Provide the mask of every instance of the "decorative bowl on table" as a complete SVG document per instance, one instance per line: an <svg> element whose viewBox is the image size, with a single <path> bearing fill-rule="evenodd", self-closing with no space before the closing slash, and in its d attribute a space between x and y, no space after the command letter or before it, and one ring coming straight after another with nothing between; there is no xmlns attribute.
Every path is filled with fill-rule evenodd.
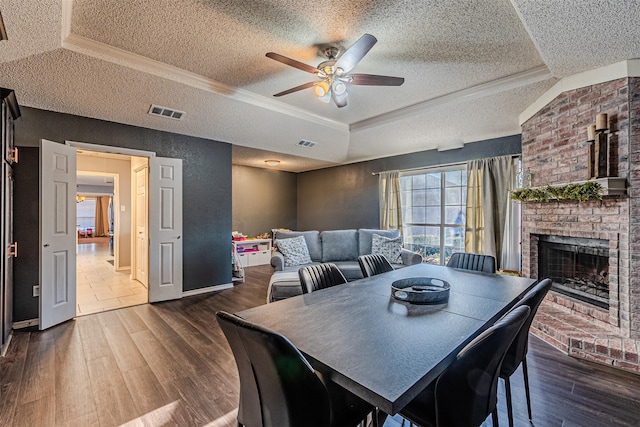
<svg viewBox="0 0 640 427"><path fill-rule="evenodd" d="M415 304L440 304L448 301L450 290L450 284L443 280L435 278L423 277L415 277L397 280L392 283L391 290L391 294L394 299Z"/></svg>

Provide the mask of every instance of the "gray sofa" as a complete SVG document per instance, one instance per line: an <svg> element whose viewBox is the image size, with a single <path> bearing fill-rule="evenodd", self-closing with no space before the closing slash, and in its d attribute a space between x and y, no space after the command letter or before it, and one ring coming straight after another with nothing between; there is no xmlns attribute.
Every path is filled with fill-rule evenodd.
<svg viewBox="0 0 640 427"><path fill-rule="evenodd" d="M303 266L328 262L334 263L349 281L359 279L363 276L357 260L360 255L371 254L373 234L389 238L398 238L399 230L353 229L348 230L310 231L277 231L274 240L293 238L300 236L304 236L312 263L303 265L285 266L285 256L277 250L271 258L271 264L274 268L275 272L270 281L267 299L270 302L300 294L301 290L297 275L297 270ZM402 248L401 255L402 264L393 264L394 268L399 268L410 265L422 263L422 255Z"/></svg>

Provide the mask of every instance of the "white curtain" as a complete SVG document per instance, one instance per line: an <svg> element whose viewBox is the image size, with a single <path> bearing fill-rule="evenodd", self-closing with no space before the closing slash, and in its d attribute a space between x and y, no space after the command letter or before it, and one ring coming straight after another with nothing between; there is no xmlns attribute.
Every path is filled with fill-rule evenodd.
<svg viewBox="0 0 640 427"><path fill-rule="evenodd" d="M402 216L400 190L399 171L393 171L381 172L379 175L379 197L380 219L380 229L396 229L402 231Z"/></svg>
<svg viewBox="0 0 640 427"><path fill-rule="evenodd" d="M467 165L468 180L466 218L465 251L475 253L490 255L496 257L497 267L501 269L502 253L506 219L509 189L515 174L511 155L499 157L469 161Z"/></svg>

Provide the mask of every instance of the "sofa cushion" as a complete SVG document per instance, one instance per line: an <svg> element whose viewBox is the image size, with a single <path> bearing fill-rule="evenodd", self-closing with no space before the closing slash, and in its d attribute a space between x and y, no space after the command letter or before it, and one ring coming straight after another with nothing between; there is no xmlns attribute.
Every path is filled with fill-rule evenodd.
<svg viewBox="0 0 640 427"><path fill-rule="evenodd" d="M275 239L283 239L296 237L300 236L304 236L307 246L309 254L312 260L316 262L321 262L323 254L322 253L322 246L319 233L317 230L312 230L310 231L286 231L288 232L281 231L277 231L275 235Z"/></svg>
<svg viewBox="0 0 640 427"><path fill-rule="evenodd" d="M358 249L357 230L331 230L321 232L322 248L322 262L341 261L352 261L357 260L358 254Z"/></svg>
<svg viewBox="0 0 640 427"><path fill-rule="evenodd" d="M377 234L384 237L392 238L396 238L400 236L399 230L388 230L366 229L358 229L359 243L359 255L367 255L372 253L372 238L373 234Z"/></svg>
<svg viewBox="0 0 640 427"><path fill-rule="evenodd" d="M286 267L309 264L312 263L304 235L291 238L283 239L277 239L275 241L279 251L283 254Z"/></svg>
<svg viewBox="0 0 640 427"><path fill-rule="evenodd" d="M397 264L402 263L401 252L402 254L402 237L400 236L393 238L388 238L377 234L373 234L372 239L372 254L385 256L391 264Z"/></svg>

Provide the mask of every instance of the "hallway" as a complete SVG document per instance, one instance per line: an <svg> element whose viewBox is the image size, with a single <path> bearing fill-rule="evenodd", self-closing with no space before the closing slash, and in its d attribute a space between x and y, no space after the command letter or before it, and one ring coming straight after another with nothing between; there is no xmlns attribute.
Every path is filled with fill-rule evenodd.
<svg viewBox="0 0 640 427"><path fill-rule="evenodd" d="M148 289L138 281L130 279L130 270L116 272L113 265L113 256L109 254L109 247L108 238L94 240L83 244L81 239L78 245L76 282L77 286L77 315L80 316L119 308L148 303Z"/></svg>

